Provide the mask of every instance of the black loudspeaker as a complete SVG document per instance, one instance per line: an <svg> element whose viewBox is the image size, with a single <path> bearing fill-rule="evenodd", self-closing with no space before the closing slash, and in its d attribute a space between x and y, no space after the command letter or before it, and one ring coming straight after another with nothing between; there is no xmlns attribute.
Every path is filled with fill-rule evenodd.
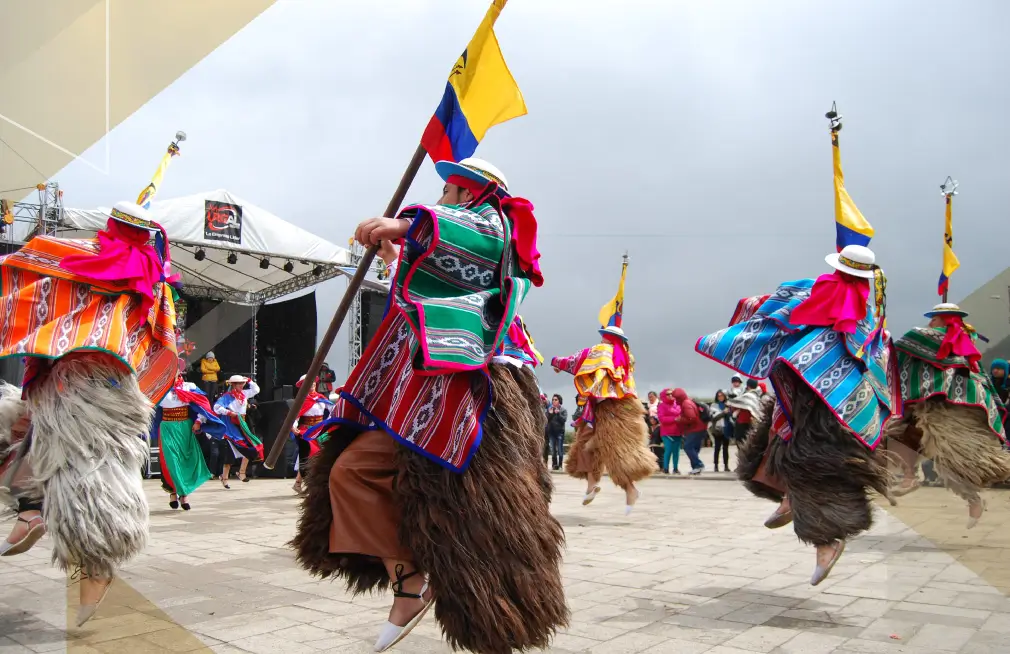
<svg viewBox="0 0 1010 654"><path fill-rule="evenodd" d="M290 385L285 385L274 389L273 394L273 401L279 401L292 400L294 397L294 387Z"/></svg>
<svg viewBox="0 0 1010 654"><path fill-rule="evenodd" d="M260 378L262 380L260 393L264 397L273 397L276 399L284 399L274 397L276 390L279 386L278 369L278 361L276 356L266 356L263 360L263 372Z"/></svg>
<svg viewBox="0 0 1010 654"><path fill-rule="evenodd" d="M265 426L260 435L264 446L264 456L268 455L286 416L293 403L292 398L278 401L260 402L258 406L261 424ZM295 477L294 464L297 453L297 444L288 436L283 455L279 459L274 469L269 471L265 466L259 465L257 473L258 477L281 478L290 478Z"/></svg>
<svg viewBox="0 0 1010 654"><path fill-rule="evenodd" d="M366 348L378 330L383 318L388 301L388 295L371 291L363 290L361 293L361 322L362 344L363 349Z"/></svg>

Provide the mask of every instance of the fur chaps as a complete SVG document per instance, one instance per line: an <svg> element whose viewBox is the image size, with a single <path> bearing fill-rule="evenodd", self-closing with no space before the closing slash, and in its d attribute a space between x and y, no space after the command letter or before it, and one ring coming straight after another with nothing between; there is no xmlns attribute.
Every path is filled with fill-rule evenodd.
<svg viewBox="0 0 1010 654"><path fill-rule="evenodd" d="M527 367L521 370L507 364L491 364L492 408L484 424L482 441L466 472L460 475L404 448L397 448L395 491L400 515L399 538L413 553L417 568L427 574L435 599L434 613L451 648L488 654L546 648L555 631L569 622L561 574L563 530L548 508L553 487L542 455L545 421L535 376ZM342 576L354 593L388 589L389 579L380 561L361 555L338 555L329 553L329 531L333 520L329 500L329 470L354 435L344 428L332 435L312 461L298 532L293 542L299 562L317 576Z"/></svg>
<svg viewBox="0 0 1010 654"><path fill-rule="evenodd" d="M918 448L923 457L933 460L937 474L947 487L967 501L971 502L978 498L979 490L1003 481L1010 477L1010 453L1002 449L1002 443L988 427L985 412L977 407L953 405L940 398L933 398L912 404L909 409L910 418L923 434Z"/></svg>
<svg viewBox="0 0 1010 654"><path fill-rule="evenodd" d="M26 444L20 439L15 441L12 434L14 426L28 414L28 405L21 398L23 390L0 380L0 512L7 508L16 509L18 498L37 500L42 496L41 486L32 480L22 455L22 449Z"/></svg>
<svg viewBox="0 0 1010 654"><path fill-rule="evenodd" d="M775 444L768 461L769 472L784 479L794 518L793 524L796 535L806 544L827 545L838 539L846 539L870 528L872 524L872 505L868 495L874 490L883 495L888 495L888 476L882 458L870 450L840 424L830 410L804 383L796 381L797 392L793 404L793 434L789 441Z"/></svg>
<svg viewBox="0 0 1010 654"><path fill-rule="evenodd" d="M142 470L149 454L146 442L141 436L149 429L154 409L139 387L135 377L106 355L90 354L80 357L58 360L45 377L38 380L29 390L28 401L32 414L33 440L28 460L34 477L44 488L44 514L48 533L53 542L53 559L63 570L76 565L94 576L111 576L116 567L131 560L147 545L149 512L142 484Z"/></svg>
<svg viewBox="0 0 1010 654"><path fill-rule="evenodd" d="M769 448L780 448L786 445L781 438L770 434L770 430L775 399L767 394L760 401L761 412L754 415L746 440L738 446L736 475L753 495L779 503L783 500L783 495L780 491L754 479ZM769 457L769 461L775 457L773 452Z"/></svg>
<svg viewBox="0 0 1010 654"><path fill-rule="evenodd" d="M594 473L608 472L614 485L624 488L630 484L650 476L656 471L656 458L649 448L648 428L644 420L644 409L637 398L627 397L621 400L611 399L604 400L593 406L595 426L592 430L582 426L566 462L566 473L583 480L587 477L587 471L579 467L579 461L584 452L589 455Z"/></svg>

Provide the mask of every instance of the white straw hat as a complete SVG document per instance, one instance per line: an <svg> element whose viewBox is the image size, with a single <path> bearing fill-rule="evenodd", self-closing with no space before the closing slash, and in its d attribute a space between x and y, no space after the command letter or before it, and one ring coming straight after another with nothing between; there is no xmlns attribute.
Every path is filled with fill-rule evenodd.
<svg viewBox="0 0 1010 654"><path fill-rule="evenodd" d="M848 245L839 253L831 253L824 260L832 267L842 272L858 277L870 279L874 278L875 262L875 255L868 247L857 245Z"/></svg>
<svg viewBox="0 0 1010 654"><path fill-rule="evenodd" d="M144 229L153 230L158 229L157 225L153 222L150 212L134 202L123 201L117 203L112 209L110 213L110 217L119 222Z"/></svg>
<svg viewBox="0 0 1010 654"><path fill-rule="evenodd" d="M464 159L457 163L450 161L440 161L435 164L436 171L444 181L448 182L450 176L457 175L485 184L490 181L496 182L502 194L508 196L508 183L503 173L493 165L479 158L471 157Z"/></svg>
<svg viewBox="0 0 1010 654"><path fill-rule="evenodd" d="M941 315L954 315L962 317L966 317L970 314L960 308L957 304L951 303L942 303L934 306L931 311L924 314L924 316L930 318Z"/></svg>
<svg viewBox="0 0 1010 654"><path fill-rule="evenodd" d="M249 380L245 377L241 375L233 375L228 379L226 383L231 384L235 383L239 383L246 384Z"/></svg>
<svg viewBox="0 0 1010 654"><path fill-rule="evenodd" d="M626 341L628 340L622 328L614 326L607 326L600 329L599 332L601 334L610 334L618 337Z"/></svg>

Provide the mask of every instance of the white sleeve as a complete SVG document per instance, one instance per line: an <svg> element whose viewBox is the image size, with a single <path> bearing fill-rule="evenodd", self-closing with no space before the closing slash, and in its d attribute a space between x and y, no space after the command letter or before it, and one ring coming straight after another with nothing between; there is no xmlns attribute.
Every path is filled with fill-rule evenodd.
<svg viewBox="0 0 1010 654"><path fill-rule="evenodd" d="M249 388L243 391L247 399L253 398L259 393L260 389L255 381L249 380Z"/></svg>
<svg viewBox="0 0 1010 654"><path fill-rule="evenodd" d="M214 412L218 415L226 416L229 412L228 408L224 406L224 404L219 402L214 405Z"/></svg>

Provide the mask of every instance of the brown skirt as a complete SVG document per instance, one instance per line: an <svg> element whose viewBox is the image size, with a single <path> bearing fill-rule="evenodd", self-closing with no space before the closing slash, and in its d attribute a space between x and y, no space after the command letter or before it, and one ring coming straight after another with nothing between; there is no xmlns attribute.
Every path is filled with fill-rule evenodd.
<svg viewBox="0 0 1010 654"><path fill-rule="evenodd" d="M360 554L373 557L407 561L413 560L412 552L401 544L397 533L400 517L392 486L397 473L395 459L398 445L388 434L380 431L368 431L357 436L346 448L330 470L329 479L330 504L333 516L330 532L330 552L334 554Z"/></svg>

